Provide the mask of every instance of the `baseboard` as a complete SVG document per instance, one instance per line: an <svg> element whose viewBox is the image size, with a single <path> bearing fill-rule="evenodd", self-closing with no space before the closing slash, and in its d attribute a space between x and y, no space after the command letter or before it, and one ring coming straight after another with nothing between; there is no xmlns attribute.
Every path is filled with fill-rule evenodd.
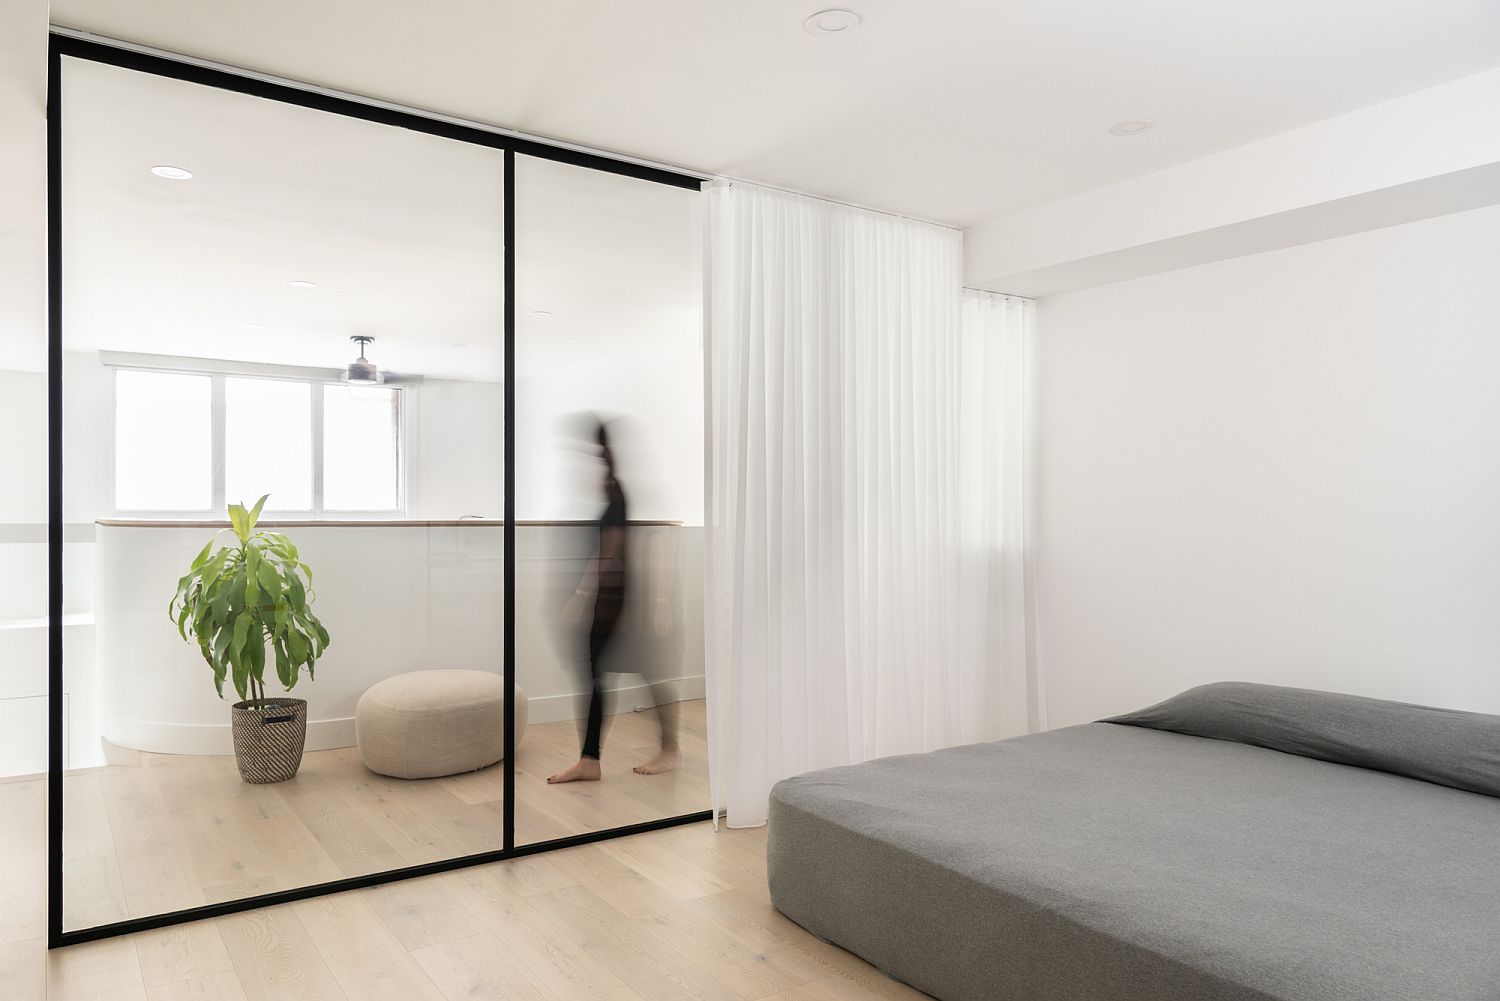
<svg viewBox="0 0 1500 1001"><path fill-rule="evenodd" d="M136 720L109 715L105 720L105 739L121 747L155 753L199 755L225 755L234 753L230 724L185 724ZM564 694L528 698L529 723L553 723L583 718L587 712L587 695ZM305 748L310 751L356 746L354 717L309 720ZM608 712L612 714L648 708L656 704L652 687L644 683L609 689ZM697 675L666 680L661 683L667 703L705 698L705 676Z"/></svg>
<svg viewBox="0 0 1500 1001"><path fill-rule="evenodd" d="M550 723L584 718L587 713L588 694L565 694L529 698L529 723ZM612 714L653 707L656 703L651 686L643 683L609 689L608 712ZM697 675L664 680L661 684L666 693L664 702L676 702L705 698L705 676Z"/></svg>

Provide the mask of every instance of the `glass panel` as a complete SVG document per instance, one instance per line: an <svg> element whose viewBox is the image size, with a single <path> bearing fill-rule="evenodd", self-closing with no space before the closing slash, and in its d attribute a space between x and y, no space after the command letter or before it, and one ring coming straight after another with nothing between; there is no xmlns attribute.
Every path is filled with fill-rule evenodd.
<svg viewBox="0 0 1500 1001"><path fill-rule="evenodd" d="M531 720L518 752L517 842L527 843L702 811L708 807L702 619L703 419L698 193L538 159L516 158L517 301L516 384L517 523L517 680L531 700Z"/></svg>
<svg viewBox="0 0 1500 1001"><path fill-rule="evenodd" d="M211 380L206 376L126 370L115 372L115 507L122 511L156 511L187 512L208 511L212 505Z"/></svg>
<svg viewBox="0 0 1500 1001"><path fill-rule="evenodd" d="M333 511L392 511L400 507L399 445L401 420L399 391L386 387L323 386L324 402L324 507Z"/></svg>
<svg viewBox="0 0 1500 1001"><path fill-rule="evenodd" d="M265 511L312 511L313 491L311 386L304 382L290 382L268 379L229 378L225 380L225 502L253 505L259 496L268 495Z"/></svg>
<svg viewBox="0 0 1500 1001"><path fill-rule="evenodd" d="M69 544L67 575L64 927L73 929L501 848L503 649L504 154L492 149L70 58L64 64L66 522L93 526ZM266 706L227 669L221 696L188 617L186 642L165 611L204 544L230 549L211 585L233 588L219 612L191 582L185 600L206 610L208 656L222 659L242 614L250 666L262 655L263 697L300 701ZM170 377L198 388L190 401L157 390L125 393L153 418L135 450L112 453L110 361L141 368L164 356L214 377ZM115 520L111 461L128 481L162 493L177 477L197 483L201 523ZM253 593L240 538L222 529L221 500L250 502L269 491L273 510L257 527L286 536L298 555L262 534ZM236 757L236 718L244 746L300 748L302 758L290 779L260 770L261 756ZM366 386L323 385L361 355L388 381ZM301 641L278 629L299 607L311 610L327 634L303 620ZM326 510L381 511L379 518L308 518L321 500ZM413 459L403 491L397 481L408 443ZM152 173L161 165L184 167L190 179ZM315 652L315 671L287 671Z"/></svg>

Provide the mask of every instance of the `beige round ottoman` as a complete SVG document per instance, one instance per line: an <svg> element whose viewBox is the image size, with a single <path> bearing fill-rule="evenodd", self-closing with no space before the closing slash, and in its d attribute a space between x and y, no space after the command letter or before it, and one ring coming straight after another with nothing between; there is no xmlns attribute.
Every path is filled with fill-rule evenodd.
<svg viewBox="0 0 1500 1001"><path fill-rule="evenodd" d="M428 670L395 675L372 686L359 699L355 714L357 747L365 767L380 774L407 779L430 778L472 771L497 763L503 756L504 681L501 676L489 672L457 670ZM529 704L518 685L515 716L517 745L525 732Z"/></svg>

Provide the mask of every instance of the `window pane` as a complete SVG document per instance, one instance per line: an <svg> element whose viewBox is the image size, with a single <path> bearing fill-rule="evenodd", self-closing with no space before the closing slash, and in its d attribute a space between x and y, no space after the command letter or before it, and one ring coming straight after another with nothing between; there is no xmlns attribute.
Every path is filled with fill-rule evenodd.
<svg viewBox="0 0 1500 1001"><path fill-rule="evenodd" d="M399 471L399 391L378 387L357 387L326 385L324 389L324 508L335 511L388 511L400 508Z"/></svg>
<svg viewBox="0 0 1500 1001"><path fill-rule="evenodd" d="M259 379L226 378L225 383L225 502L251 505L263 494L270 494L265 509L281 511L309 511L313 508L312 488L311 384Z"/></svg>
<svg viewBox="0 0 1500 1001"><path fill-rule="evenodd" d="M212 506L211 381L207 376L121 370L115 375L115 505L119 510L150 511L206 511Z"/></svg>

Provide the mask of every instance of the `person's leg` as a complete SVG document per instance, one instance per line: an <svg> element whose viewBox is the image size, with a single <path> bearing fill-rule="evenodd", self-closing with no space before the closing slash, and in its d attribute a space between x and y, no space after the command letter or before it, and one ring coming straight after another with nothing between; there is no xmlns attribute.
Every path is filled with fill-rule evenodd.
<svg viewBox="0 0 1500 1001"><path fill-rule="evenodd" d="M660 728L660 751L656 756L633 769L637 774L657 774L675 769L682 762L678 741L678 706L665 685L660 683L650 683Z"/></svg>
<svg viewBox="0 0 1500 1001"><path fill-rule="evenodd" d="M601 778L601 766L604 692L602 686L602 655L608 646L619 618L623 595L602 587L596 594L593 622L589 638L589 666L592 687L586 728L579 761L571 767L548 778L549 785L576 781L595 781Z"/></svg>
<svg viewBox="0 0 1500 1001"><path fill-rule="evenodd" d="M602 752L602 732L604 696L599 665L599 653L601 648L595 632L591 637L590 661L592 688L585 733L581 753L582 758L600 759Z"/></svg>

